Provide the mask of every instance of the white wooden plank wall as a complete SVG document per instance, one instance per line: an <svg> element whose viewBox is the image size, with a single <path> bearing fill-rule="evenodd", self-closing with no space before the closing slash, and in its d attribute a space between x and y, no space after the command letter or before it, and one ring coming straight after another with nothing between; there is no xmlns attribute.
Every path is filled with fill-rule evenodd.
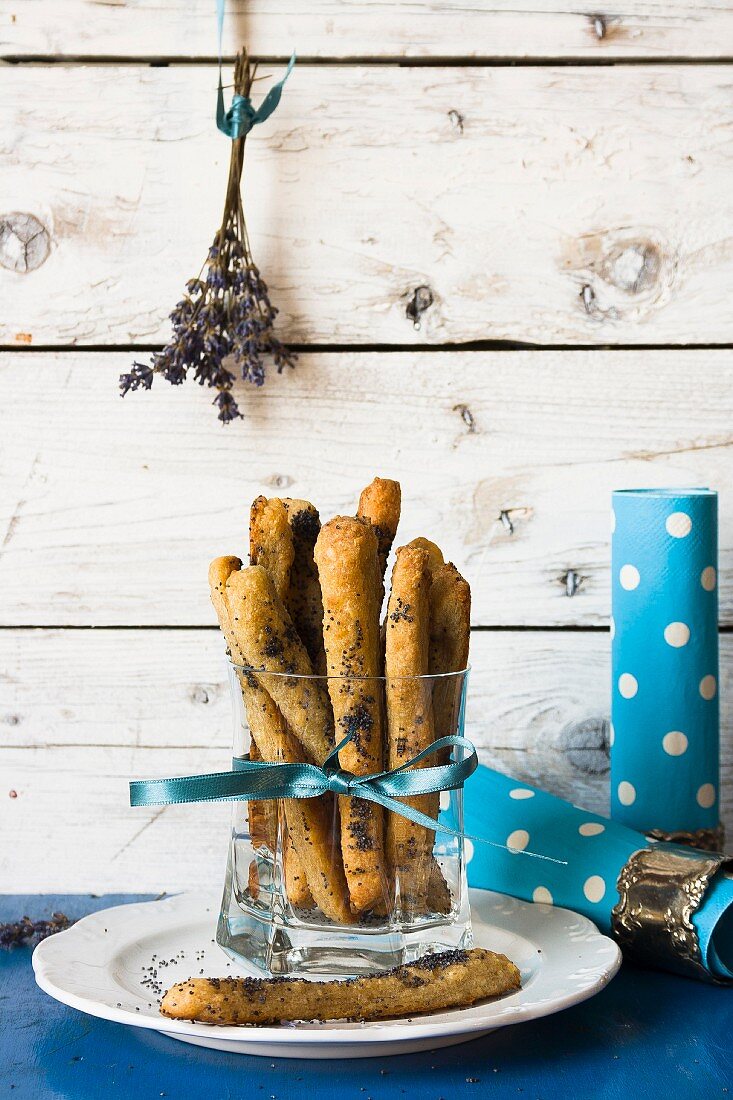
<svg viewBox="0 0 733 1100"><path fill-rule="evenodd" d="M725 66L515 67L314 66L296 67L277 113L249 139L245 188L253 248L278 304L283 335L295 343L420 345L489 340L566 345L704 343L733 341L728 289L733 281L733 213L730 70ZM0 340L10 346L162 343L168 336L168 314L187 279L198 273L220 216L229 146L212 121L217 76L213 65L34 65L0 67L0 102L8 151L0 178L0 214L31 217L39 232L21 257L11 235L0 240L0 285L14 306L0 314ZM415 324L410 315L416 294L424 308Z"/></svg>
<svg viewBox="0 0 733 1100"><path fill-rule="evenodd" d="M118 399L116 376L167 338L167 314L206 252L222 203L229 146L211 120L217 74L214 1L144 0L101 4L85 0L7 0L0 13L0 294L0 890L169 890L221 881L228 807L127 808L126 779L226 767L230 730L220 642L207 601L206 566L214 554L243 551L248 503L257 492L312 497L324 514L352 509L358 489L376 473L402 479L405 503L402 537L432 535L473 582L475 623L470 728L485 761L599 811L608 803L608 493L620 485L709 484L720 490L724 817L733 827L733 641L733 385L732 124L733 4L728 0L604 6L500 0L423 0L402 4L228 0L224 51L229 57L244 39L274 75L295 46L301 57L276 114L248 143L247 208L254 248L281 312L282 335L304 348L297 369L241 396L246 421L221 429L205 394L191 385ZM407 309L418 289L427 306L415 327Z"/></svg>

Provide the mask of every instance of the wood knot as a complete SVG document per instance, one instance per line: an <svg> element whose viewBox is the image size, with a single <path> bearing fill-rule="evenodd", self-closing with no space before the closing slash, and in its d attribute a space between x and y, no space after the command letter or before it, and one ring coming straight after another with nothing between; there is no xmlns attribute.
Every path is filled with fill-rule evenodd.
<svg viewBox="0 0 733 1100"><path fill-rule="evenodd" d="M611 254L605 264L607 280L619 289L631 294L638 294L653 285L659 277L661 262L659 249L650 242L637 241L626 245Z"/></svg>
<svg viewBox="0 0 733 1100"><path fill-rule="evenodd" d="M204 705L208 704L210 700L209 692L202 686L198 686L193 689L191 695L192 701L199 704Z"/></svg>
<svg viewBox="0 0 733 1100"><path fill-rule="evenodd" d="M434 304L434 297L431 288L426 285L420 285L413 290L412 294L407 303L405 311L407 318L412 321L414 328L419 330L421 326L421 316Z"/></svg>
<svg viewBox="0 0 733 1100"><path fill-rule="evenodd" d="M630 230L626 228L619 231L610 230L590 233L568 242L562 260L562 267L573 275L576 285L579 304L585 315L595 323L626 321L640 321L669 301L678 277L678 261L674 249L655 237L653 232L642 229Z"/></svg>
<svg viewBox="0 0 733 1100"><path fill-rule="evenodd" d="M44 225L32 214L21 212L12 212L0 216L0 266L18 273L26 273L40 267L48 257L50 250L50 235Z"/></svg>
<svg viewBox="0 0 733 1100"><path fill-rule="evenodd" d="M267 484L275 488L281 489L288 488L292 485L294 480L291 476L284 474L272 474L267 480Z"/></svg>
<svg viewBox="0 0 733 1100"><path fill-rule="evenodd" d="M603 718L593 717L577 722L571 723L562 730L559 736L559 747L571 764L580 771L589 775L603 775L609 771L610 732L610 722Z"/></svg>

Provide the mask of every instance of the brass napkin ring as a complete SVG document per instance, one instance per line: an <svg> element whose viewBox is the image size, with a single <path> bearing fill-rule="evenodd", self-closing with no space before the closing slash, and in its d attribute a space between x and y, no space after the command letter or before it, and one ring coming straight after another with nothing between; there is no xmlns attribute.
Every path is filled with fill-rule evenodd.
<svg viewBox="0 0 733 1100"><path fill-rule="evenodd" d="M699 908L711 880L722 867L733 867L733 861L721 854L705 853L692 849L655 847L635 851L622 869L617 880L619 900L612 910L612 931L626 956L644 964L657 966L708 981L714 980L703 964L697 933L691 919L693 913Z"/></svg>
<svg viewBox="0 0 733 1100"><path fill-rule="evenodd" d="M688 846L705 851L718 852L723 851L725 840L724 826L721 822L716 828L705 828L694 831L678 831L666 832L660 829L652 829L647 832L647 836L653 840Z"/></svg>

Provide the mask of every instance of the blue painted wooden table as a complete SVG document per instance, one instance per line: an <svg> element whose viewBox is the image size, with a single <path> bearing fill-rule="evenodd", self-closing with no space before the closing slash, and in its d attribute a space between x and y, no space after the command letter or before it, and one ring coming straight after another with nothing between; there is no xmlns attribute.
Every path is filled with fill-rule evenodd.
<svg viewBox="0 0 733 1100"><path fill-rule="evenodd" d="M464 1045L417 1055L354 1061L290 1061L223 1054L180 1043L155 1033L97 1020L55 1002L35 987L28 947L0 952L0 1096L23 1100L112 1100L116 1097L156 1098L286 1100L309 1096L317 1100L476 1100L483 1096L547 1100L558 1097L633 1100L690 1100L720 1096L733 1089L733 991L626 965L616 979L593 1000L549 1018L511 1027ZM99 898L84 896L0 897L0 923L25 915L41 920L58 909L72 919L108 905L144 899L130 895Z"/></svg>

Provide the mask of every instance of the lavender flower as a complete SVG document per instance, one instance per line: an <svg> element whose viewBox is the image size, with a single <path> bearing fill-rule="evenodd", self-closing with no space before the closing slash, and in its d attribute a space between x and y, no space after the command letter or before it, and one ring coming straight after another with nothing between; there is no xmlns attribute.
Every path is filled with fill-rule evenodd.
<svg viewBox="0 0 733 1100"><path fill-rule="evenodd" d="M181 385L191 372L198 384L218 390L213 403L218 409L218 419L225 424L243 416L231 391L237 375L224 364L229 360L242 379L257 386L265 384L266 359L271 358L279 374L287 366L293 366L297 356L286 348L274 334L273 326L278 310L271 305L267 287L251 255L244 218L241 194L244 137L233 140L227 196L222 224L215 237L199 278L188 280L185 294L171 313L172 337L162 351L154 353L150 365L134 362L130 372L119 377L121 395L140 389L149 390L157 373L173 385ZM245 55L241 54L235 68L235 92L248 96L254 74Z"/></svg>

